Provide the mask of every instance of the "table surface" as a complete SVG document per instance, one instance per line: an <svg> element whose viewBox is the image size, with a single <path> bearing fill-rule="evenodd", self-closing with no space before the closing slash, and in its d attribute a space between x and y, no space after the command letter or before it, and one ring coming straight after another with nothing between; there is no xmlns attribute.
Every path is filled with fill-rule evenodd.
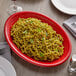
<svg viewBox="0 0 76 76"><path fill-rule="evenodd" d="M75 53L76 53L76 46L75 48L76 44L76 41L72 35L66 30L68 29L65 29L62 25L62 23L66 20L72 16L64 14L56 9L52 4L50 0L17 0L17 1L16 3L21 6L22 6L24 11L35 11L43 14L53 19L54 20L63 27L63 28L67 33L71 41L72 45L72 54ZM68 72L67 71L67 70L69 59L64 63L56 67L52 67L48 68L40 67L33 65L23 60L14 53L12 51L12 63L16 70L17 74L17 76L62 76L60 75L65 76L69 76ZM10 0L0 0L0 41L5 41L4 32L3 33L4 29L4 24L6 20L9 16L7 12L7 8L12 4L12 1Z"/></svg>

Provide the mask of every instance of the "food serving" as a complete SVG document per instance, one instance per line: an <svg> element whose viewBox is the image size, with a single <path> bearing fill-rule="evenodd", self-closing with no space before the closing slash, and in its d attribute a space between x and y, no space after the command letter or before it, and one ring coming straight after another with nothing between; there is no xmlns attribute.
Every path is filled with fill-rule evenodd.
<svg viewBox="0 0 76 76"><path fill-rule="evenodd" d="M34 18L25 18L27 19L23 18L19 18L17 22L12 26L11 31L11 35L13 42L21 51L23 53L29 56L30 57L36 59L34 60L43 61L52 61L56 59L57 59L61 58L59 57L62 56L64 52L63 39L61 35L57 33L56 32L51 26L46 23L45 23L38 19Z"/></svg>

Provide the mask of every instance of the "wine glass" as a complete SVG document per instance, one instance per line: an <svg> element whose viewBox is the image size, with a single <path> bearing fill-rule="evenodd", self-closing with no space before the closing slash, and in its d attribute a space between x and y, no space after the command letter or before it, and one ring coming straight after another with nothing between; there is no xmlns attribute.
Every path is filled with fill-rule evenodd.
<svg viewBox="0 0 76 76"><path fill-rule="evenodd" d="M71 76L72 75L75 73L76 73L76 54L73 54L70 60L69 67L68 65L68 70Z"/></svg>
<svg viewBox="0 0 76 76"><path fill-rule="evenodd" d="M12 15L13 14L17 12L18 12L22 11L22 7L17 5L16 4L16 0L10 0L14 3L13 4L9 6L8 11L7 9L8 14Z"/></svg>

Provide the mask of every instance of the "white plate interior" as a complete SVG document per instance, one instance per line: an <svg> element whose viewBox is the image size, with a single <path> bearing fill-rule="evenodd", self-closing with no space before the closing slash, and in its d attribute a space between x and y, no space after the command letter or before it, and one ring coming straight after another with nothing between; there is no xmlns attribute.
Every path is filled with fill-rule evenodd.
<svg viewBox="0 0 76 76"><path fill-rule="evenodd" d="M76 0L51 0L55 7L61 11L68 14L73 14L74 15L75 14L76 16Z"/></svg>
<svg viewBox="0 0 76 76"><path fill-rule="evenodd" d="M0 76L16 76L16 74L15 70L10 62L4 58L0 56Z"/></svg>

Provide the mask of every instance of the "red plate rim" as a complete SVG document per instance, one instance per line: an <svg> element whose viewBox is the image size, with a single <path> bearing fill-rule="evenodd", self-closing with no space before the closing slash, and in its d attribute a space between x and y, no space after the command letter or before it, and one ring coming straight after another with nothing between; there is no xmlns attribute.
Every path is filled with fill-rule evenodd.
<svg viewBox="0 0 76 76"><path fill-rule="evenodd" d="M69 57L71 53L72 47L70 40L68 36L62 27L50 18L46 16L36 12L28 11L24 11L22 12L18 12L12 15L6 20L4 28L4 33L6 40L13 51L19 56L23 59L29 62L30 63L34 64L34 65L46 67L51 67L59 65L66 61ZM69 43L70 48L69 46L69 52L65 58L61 61L57 63L53 64L48 63L50 64L43 63L39 63L28 58L22 54L13 46L12 41L11 43L8 37L8 33L6 32L7 30L7 24L8 20L10 20L14 15L21 14L22 13L33 13L44 17L50 20L56 24L56 26L57 24L59 28L60 27L62 31L63 29L63 31L66 35L68 39Z"/></svg>

